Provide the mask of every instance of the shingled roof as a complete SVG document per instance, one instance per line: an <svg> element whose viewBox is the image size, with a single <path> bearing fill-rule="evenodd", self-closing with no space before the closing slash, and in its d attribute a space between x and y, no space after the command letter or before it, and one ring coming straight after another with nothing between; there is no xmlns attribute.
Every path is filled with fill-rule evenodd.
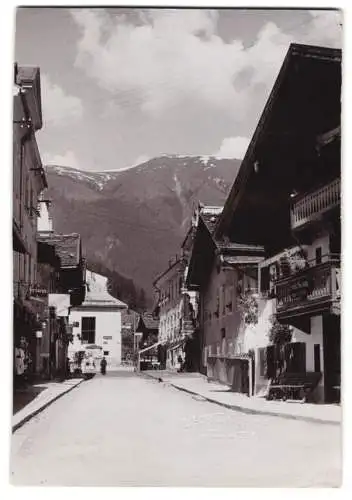
<svg viewBox="0 0 352 500"><path fill-rule="evenodd" d="M141 315L140 320L141 321L143 322L145 327L150 330L158 330L159 324L159 319L154 318L151 313L143 313L145 314Z"/></svg>
<svg viewBox="0 0 352 500"><path fill-rule="evenodd" d="M61 268L74 268L78 266L80 261L81 255L81 242L80 235L76 233L66 234L68 235L60 234L38 235L38 241L44 242L55 246L56 253L59 257L61 262Z"/></svg>

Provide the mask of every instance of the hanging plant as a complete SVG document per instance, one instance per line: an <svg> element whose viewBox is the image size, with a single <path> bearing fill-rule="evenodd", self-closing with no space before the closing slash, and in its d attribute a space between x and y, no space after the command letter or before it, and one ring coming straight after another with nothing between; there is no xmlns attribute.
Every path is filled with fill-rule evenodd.
<svg viewBox="0 0 352 500"><path fill-rule="evenodd" d="M246 325L256 325L258 322L258 303L256 295L251 290L247 290L247 291L243 293L238 295L238 309L240 310L243 320Z"/></svg>
<svg viewBox="0 0 352 500"><path fill-rule="evenodd" d="M306 268L309 267L307 260L307 255L304 249L301 248L291 253L287 250L279 260L279 270L280 278L285 278Z"/></svg>
<svg viewBox="0 0 352 500"><path fill-rule="evenodd" d="M271 328L269 331L269 341L274 344L281 344L279 345L285 344L291 342L292 338L292 327L288 325L280 323L277 319L276 315L273 315L271 319Z"/></svg>

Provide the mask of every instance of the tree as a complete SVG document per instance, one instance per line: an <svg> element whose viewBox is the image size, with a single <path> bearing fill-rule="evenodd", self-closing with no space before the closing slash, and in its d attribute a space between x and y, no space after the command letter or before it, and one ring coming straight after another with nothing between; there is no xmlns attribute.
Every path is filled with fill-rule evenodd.
<svg viewBox="0 0 352 500"><path fill-rule="evenodd" d="M138 300L138 309L143 312L146 310L146 296L145 291L142 287L139 293Z"/></svg>
<svg viewBox="0 0 352 500"><path fill-rule="evenodd" d="M238 308L241 312L243 320L246 325L256 325L258 322L258 317L259 307L257 297L257 295L250 290L246 290L246 291L239 294L237 298Z"/></svg>

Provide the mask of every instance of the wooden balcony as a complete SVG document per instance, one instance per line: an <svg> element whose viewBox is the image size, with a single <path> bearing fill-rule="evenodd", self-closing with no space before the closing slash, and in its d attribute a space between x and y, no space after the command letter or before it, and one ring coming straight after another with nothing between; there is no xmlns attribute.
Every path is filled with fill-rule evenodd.
<svg viewBox="0 0 352 500"><path fill-rule="evenodd" d="M320 218L323 214L336 207L339 206L341 197L341 185L340 178L338 178L326 185L306 195L294 202L291 211L291 226L292 230L300 229L300 228L313 221Z"/></svg>
<svg viewBox="0 0 352 500"><path fill-rule="evenodd" d="M326 311L332 313L339 314L340 310L340 260L338 256L328 255L321 264L309 267L288 277L278 280L275 285L276 291L276 310L279 321L298 316L319 314Z"/></svg>

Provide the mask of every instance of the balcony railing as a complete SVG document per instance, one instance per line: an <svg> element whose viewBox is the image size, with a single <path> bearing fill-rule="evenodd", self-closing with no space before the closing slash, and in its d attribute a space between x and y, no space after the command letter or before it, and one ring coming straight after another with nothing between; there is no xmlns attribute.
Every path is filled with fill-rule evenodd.
<svg viewBox="0 0 352 500"><path fill-rule="evenodd" d="M339 178L296 201L291 210L291 225L292 229L296 229L315 219L315 218L340 204L341 193L340 178Z"/></svg>
<svg viewBox="0 0 352 500"><path fill-rule="evenodd" d="M340 297L340 261L338 256L329 255L322 263L306 269L276 282L276 307L278 313L291 310L297 310L301 312L312 307L318 306L322 304L329 306L334 301L338 301Z"/></svg>

